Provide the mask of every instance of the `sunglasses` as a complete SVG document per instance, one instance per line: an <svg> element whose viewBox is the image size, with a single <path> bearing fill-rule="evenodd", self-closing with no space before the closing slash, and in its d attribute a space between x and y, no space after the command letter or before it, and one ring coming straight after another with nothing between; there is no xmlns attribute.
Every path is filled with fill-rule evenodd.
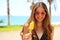
<svg viewBox="0 0 60 40"><path fill-rule="evenodd" d="M38 12L35 12L35 15L39 15L39 14L43 16L47 13L44 12L40 12L42 13Z"/></svg>

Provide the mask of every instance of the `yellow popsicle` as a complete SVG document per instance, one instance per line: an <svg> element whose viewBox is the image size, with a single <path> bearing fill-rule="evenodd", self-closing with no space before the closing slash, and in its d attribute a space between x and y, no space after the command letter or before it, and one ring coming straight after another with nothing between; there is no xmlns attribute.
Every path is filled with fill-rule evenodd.
<svg viewBox="0 0 60 40"><path fill-rule="evenodd" d="M32 21L29 26L30 31L32 31L34 28L34 22Z"/></svg>

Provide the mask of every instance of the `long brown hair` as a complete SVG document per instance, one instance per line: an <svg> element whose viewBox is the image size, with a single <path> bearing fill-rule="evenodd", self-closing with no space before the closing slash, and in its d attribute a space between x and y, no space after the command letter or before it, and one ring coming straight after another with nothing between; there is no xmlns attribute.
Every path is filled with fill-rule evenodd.
<svg viewBox="0 0 60 40"><path fill-rule="evenodd" d="M36 2L38 3L34 4L31 14L30 18L29 18L27 22L29 25L31 21L34 21L35 24L36 20L35 22L35 16L34 18L35 14L34 16L35 11L37 8L38 7L42 6L44 9L46 13L46 15L43 21L43 28L45 31L48 37L48 40L52 40L51 36L52 37L51 33L52 34L53 29L51 25L50 19L50 15L48 11L47 6L42 2Z"/></svg>

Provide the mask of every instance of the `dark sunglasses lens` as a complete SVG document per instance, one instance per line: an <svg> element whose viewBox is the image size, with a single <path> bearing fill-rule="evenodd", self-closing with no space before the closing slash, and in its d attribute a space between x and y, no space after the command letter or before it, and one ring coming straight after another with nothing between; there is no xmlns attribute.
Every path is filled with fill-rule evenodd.
<svg viewBox="0 0 60 40"><path fill-rule="evenodd" d="M36 12L36 15L39 15L39 12Z"/></svg>
<svg viewBox="0 0 60 40"><path fill-rule="evenodd" d="M34 13L37 15L41 14L42 15L46 14L43 12L39 13L39 12Z"/></svg>
<svg viewBox="0 0 60 40"><path fill-rule="evenodd" d="M44 15L46 13L42 12L41 15Z"/></svg>

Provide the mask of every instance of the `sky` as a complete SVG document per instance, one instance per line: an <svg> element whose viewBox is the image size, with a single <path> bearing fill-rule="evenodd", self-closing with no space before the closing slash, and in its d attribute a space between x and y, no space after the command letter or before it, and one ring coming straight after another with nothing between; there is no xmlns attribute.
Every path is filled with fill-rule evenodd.
<svg viewBox="0 0 60 40"><path fill-rule="evenodd" d="M30 6L32 2L32 0L28 0L30 1L28 3L27 0L10 0L9 4L10 2L10 15L15 16L30 16L31 12ZM51 15L54 16L60 16L60 11L59 13L60 8L60 4L59 6L60 2L59 0L54 0L51 5ZM7 0L0 0L0 16L7 16ZM42 0L47 6L49 9L49 3L45 0L44 1ZM37 1L38 0L34 0L36 4Z"/></svg>
<svg viewBox="0 0 60 40"><path fill-rule="evenodd" d="M32 0L29 0L29 2L27 2L27 0L9 0L9 3L10 5L9 5L9 8L10 8L10 22L11 22L11 24L21 24L22 23L23 24L24 22L26 22L27 19L28 19L27 16L30 16L31 13L31 9L30 9L31 3L32 3ZM60 24L60 19L59 18L60 18L60 0L53 0L53 2L51 3L51 15L52 17L51 16L52 24ZM3 19L5 24L6 24L8 21L7 21L7 18L5 16L7 16L7 0L0 0L0 19ZM47 0L40 0L43 1L45 3L49 11L49 4ZM34 0L35 1L34 3L38 2L38 0ZM11 16L14 16L14 17L11 17ZM21 17L22 15L23 17ZM13 20L15 20L14 22ZM2 16L4 16L2 17ZM15 17L15 16L17 16ZM26 17L26 18L25 17ZM23 18L23 19L22 18ZM24 19L25 18L25 19ZM16 20L15 19L16 19Z"/></svg>

